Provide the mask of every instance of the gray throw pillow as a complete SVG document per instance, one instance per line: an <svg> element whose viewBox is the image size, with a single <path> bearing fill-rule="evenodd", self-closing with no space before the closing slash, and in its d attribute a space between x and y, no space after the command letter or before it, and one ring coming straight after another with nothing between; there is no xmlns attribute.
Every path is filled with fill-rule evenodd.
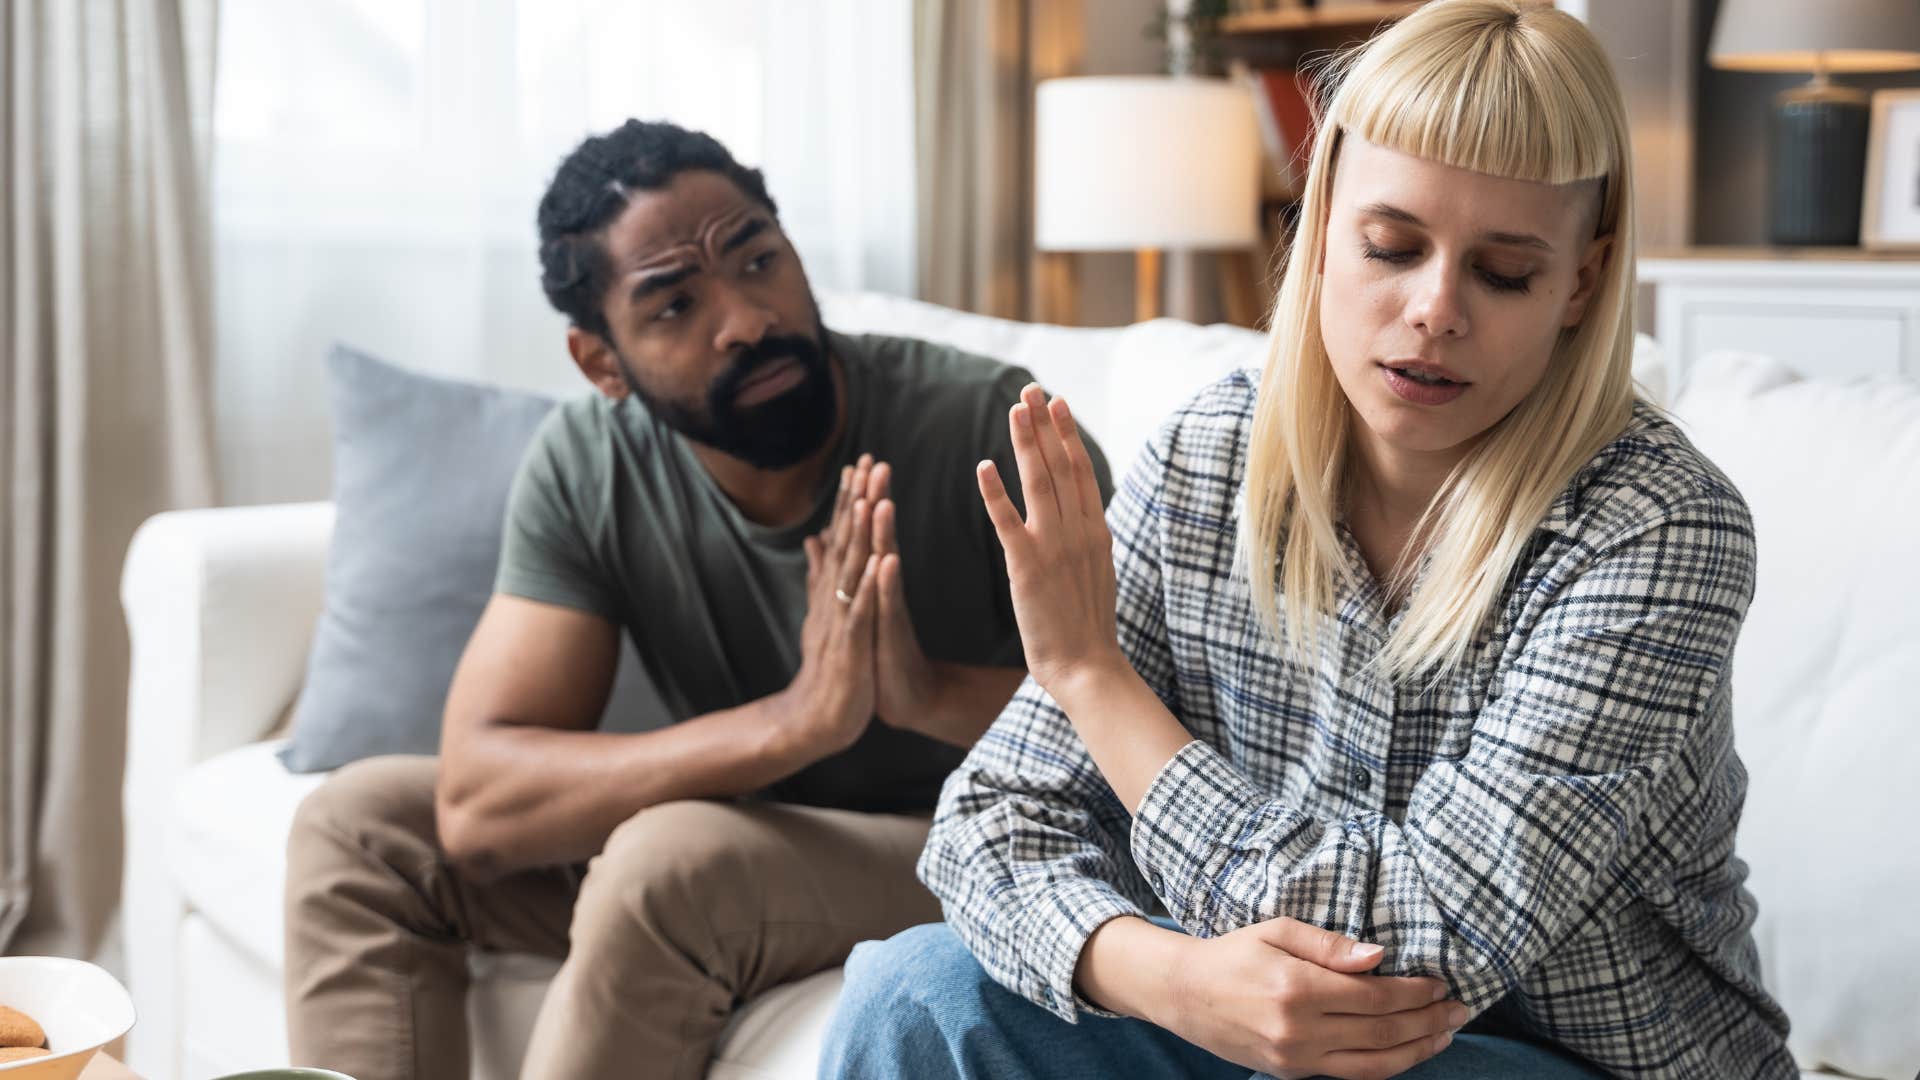
<svg viewBox="0 0 1920 1080"><path fill-rule="evenodd" d="M508 493L524 450L555 401L542 395L421 375L338 346L328 358L333 423L335 524L328 555L324 602L283 762L292 771L314 773L378 754L436 754L445 699L455 667L492 591ZM661 715L623 633L621 671L601 727L620 731L648 727Z"/></svg>

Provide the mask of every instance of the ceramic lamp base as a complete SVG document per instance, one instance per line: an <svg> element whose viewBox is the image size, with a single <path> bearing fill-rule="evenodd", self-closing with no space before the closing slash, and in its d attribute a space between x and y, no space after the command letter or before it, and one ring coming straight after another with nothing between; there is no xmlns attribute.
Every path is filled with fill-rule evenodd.
<svg viewBox="0 0 1920 1080"><path fill-rule="evenodd" d="M1771 143L1770 240L1784 246L1852 246L1858 244L1869 122L1869 99L1865 93L1818 80L1777 96L1772 118Z"/></svg>

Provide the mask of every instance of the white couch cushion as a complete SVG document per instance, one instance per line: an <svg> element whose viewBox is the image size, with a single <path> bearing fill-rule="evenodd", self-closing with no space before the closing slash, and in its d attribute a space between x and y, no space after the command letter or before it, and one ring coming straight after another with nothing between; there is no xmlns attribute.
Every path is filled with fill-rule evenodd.
<svg viewBox="0 0 1920 1080"><path fill-rule="evenodd" d="M708 1080L812 1080L817 1074L821 1047L843 983L843 969L836 967L767 992L733 1015L708 1072Z"/></svg>
<svg viewBox="0 0 1920 1080"><path fill-rule="evenodd" d="M285 740L266 740L216 755L186 771L175 788L167 841L170 875L189 906L199 911L219 931L276 971L283 967L283 890L286 846L294 813L301 800L324 780L325 774L298 775L288 772L275 755Z"/></svg>
<svg viewBox="0 0 1920 1080"><path fill-rule="evenodd" d="M1905 1080L1920 1070L1920 849L1913 836L1915 767L1920 764L1920 613L1920 385L1905 380L1803 381L1780 363L1756 357L1722 354L1702 359L1673 407L1694 442L1739 486L1753 510L1758 552L1756 595L1735 656L1734 693L1738 747L1752 780L1739 840L1761 908L1756 929L1766 980L1793 1019L1792 1049L1803 1066Z"/></svg>

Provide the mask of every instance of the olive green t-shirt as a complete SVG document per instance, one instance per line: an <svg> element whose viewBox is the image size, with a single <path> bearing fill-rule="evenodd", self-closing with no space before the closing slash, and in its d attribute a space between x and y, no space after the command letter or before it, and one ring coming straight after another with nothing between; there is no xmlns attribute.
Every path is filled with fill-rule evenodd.
<svg viewBox="0 0 1920 1080"><path fill-rule="evenodd" d="M922 649L930 658L962 664L1016 666L1023 660L1001 550L976 488L974 465L990 457L1020 501L1006 414L1032 376L1021 369L917 339L829 334L830 348L845 368L847 423L820 480L812 513L801 524L775 529L746 520L679 437L631 397L615 403L598 394L561 404L537 432L512 487L496 584L497 592L591 612L625 628L650 679L666 723L738 706L785 689L800 668L800 632L807 608L803 539L828 525L841 470L865 452L890 464L906 603ZM965 751L876 721L854 746L774 785L765 795L782 801L876 812L927 811ZM1107 463L1088 438L1104 501L1112 491Z"/></svg>

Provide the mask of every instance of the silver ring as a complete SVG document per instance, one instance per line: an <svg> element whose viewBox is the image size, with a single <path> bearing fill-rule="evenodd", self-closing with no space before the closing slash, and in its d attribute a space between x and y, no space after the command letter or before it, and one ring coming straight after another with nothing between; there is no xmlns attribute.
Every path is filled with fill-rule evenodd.
<svg viewBox="0 0 1920 1080"><path fill-rule="evenodd" d="M850 595L842 588L836 588L835 593L836 598L843 604L850 605L854 602L854 597Z"/></svg>

